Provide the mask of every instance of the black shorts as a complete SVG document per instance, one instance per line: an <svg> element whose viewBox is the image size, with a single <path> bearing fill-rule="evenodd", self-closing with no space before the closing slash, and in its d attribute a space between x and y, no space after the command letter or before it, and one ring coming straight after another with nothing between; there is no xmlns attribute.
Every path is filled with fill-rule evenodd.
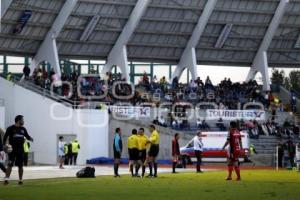
<svg viewBox="0 0 300 200"><path fill-rule="evenodd" d="M24 151L20 150L19 151L17 150L13 150L12 152L8 154L8 161L9 159L8 165L11 167L15 166L22 167L23 167L24 157Z"/></svg>
<svg viewBox="0 0 300 200"><path fill-rule="evenodd" d="M130 160L137 161L139 157L139 153L138 149L134 148L135 149L128 149L129 159Z"/></svg>
<svg viewBox="0 0 300 200"><path fill-rule="evenodd" d="M148 153L148 156L151 157L157 157L159 152L159 145L151 145L150 149Z"/></svg>
<svg viewBox="0 0 300 200"><path fill-rule="evenodd" d="M121 157L121 152L115 151L114 152L114 159L120 159Z"/></svg>
<svg viewBox="0 0 300 200"><path fill-rule="evenodd" d="M146 159L147 155L146 150L140 150L139 153L139 160L143 161L143 163Z"/></svg>

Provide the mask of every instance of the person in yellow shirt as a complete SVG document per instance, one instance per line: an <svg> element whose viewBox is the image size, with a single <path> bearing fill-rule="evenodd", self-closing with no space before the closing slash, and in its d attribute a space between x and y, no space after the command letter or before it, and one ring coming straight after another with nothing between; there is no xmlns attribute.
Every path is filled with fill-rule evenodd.
<svg viewBox="0 0 300 200"><path fill-rule="evenodd" d="M139 177L139 169L141 165L142 167L142 176L143 178L145 174L145 170L146 168L145 163L147 156L147 145L149 140L147 136L146 136L144 132L144 128L140 128L138 132L138 137L139 153L138 166L136 168L136 176Z"/></svg>
<svg viewBox="0 0 300 200"><path fill-rule="evenodd" d="M28 157L30 149L30 145L29 141L25 138L24 137L24 142L23 146L24 150L24 158L23 163L24 161L24 166L28 166Z"/></svg>
<svg viewBox="0 0 300 200"><path fill-rule="evenodd" d="M76 139L71 143L72 145L72 160L74 161L74 165L77 165L77 160L78 154L80 147L80 145L77 139Z"/></svg>
<svg viewBox="0 0 300 200"><path fill-rule="evenodd" d="M134 174L134 165L137 166L137 163L139 154L138 147L139 149L138 141L137 130L135 129L132 130L132 134L128 139L128 145L129 163L129 167L132 177L133 177L137 176Z"/></svg>
<svg viewBox="0 0 300 200"><path fill-rule="evenodd" d="M150 143L150 149L148 153L148 162L150 173L147 177L152 178L152 177L155 178L157 177L157 168L158 168L156 159L158 155L159 151L159 146L160 136L154 125L150 125L149 130L151 133L151 135L148 142ZM154 175L152 172L152 166L154 169Z"/></svg>

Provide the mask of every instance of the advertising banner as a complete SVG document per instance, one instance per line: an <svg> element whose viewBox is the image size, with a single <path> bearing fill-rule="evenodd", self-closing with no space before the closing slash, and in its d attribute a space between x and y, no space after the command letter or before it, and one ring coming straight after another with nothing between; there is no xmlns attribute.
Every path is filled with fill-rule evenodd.
<svg viewBox="0 0 300 200"><path fill-rule="evenodd" d="M265 111L261 110L218 110L208 109L206 112L206 119L209 120L219 119L221 118L224 120L236 120L240 119L247 120L255 120L259 121L261 120L265 120Z"/></svg>
<svg viewBox="0 0 300 200"><path fill-rule="evenodd" d="M111 113L116 114L120 116L129 117L134 117L149 118L151 115L151 108L149 107L142 107L124 106L110 106L109 108Z"/></svg>

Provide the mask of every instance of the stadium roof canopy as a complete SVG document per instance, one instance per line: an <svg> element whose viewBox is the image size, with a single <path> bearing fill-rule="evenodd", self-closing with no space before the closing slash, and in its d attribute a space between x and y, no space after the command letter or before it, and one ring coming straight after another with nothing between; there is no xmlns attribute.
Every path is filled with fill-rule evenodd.
<svg viewBox="0 0 300 200"><path fill-rule="evenodd" d="M197 64L242 66L251 66L260 47L281 0L218 0L214 7L202 34L195 48ZM210 0L150 0L148 4L129 39L126 45L128 59L134 61L178 63L207 4ZM130 17L138 1L134 0L78 0L68 16L59 33L54 33L56 40L59 57L82 59L107 59ZM35 56L61 11L66 12L62 9L67 0L1 0L3 14L1 23L0 44L0 53L8 55ZM269 66L280 67L300 67L300 0L290 0L288 4L267 50L267 54ZM25 10L30 10L30 16L27 22Z"/></svg>

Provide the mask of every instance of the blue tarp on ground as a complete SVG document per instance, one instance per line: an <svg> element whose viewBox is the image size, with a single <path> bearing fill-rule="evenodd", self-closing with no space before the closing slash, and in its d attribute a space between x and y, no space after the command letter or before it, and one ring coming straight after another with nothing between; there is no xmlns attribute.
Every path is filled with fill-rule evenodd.
<svg viewBox="0 0 300 200"><path fill-rule="evenodd" d="M112 164L114 163L114 159L113 158L99 157L100 158L96 158L88 160L87 159L87 164ZM171 160L157 160L158 164L171 164ZM129 162L129 160L124 158L125 159L121 159L121 164L128 164Z"/></svg>

